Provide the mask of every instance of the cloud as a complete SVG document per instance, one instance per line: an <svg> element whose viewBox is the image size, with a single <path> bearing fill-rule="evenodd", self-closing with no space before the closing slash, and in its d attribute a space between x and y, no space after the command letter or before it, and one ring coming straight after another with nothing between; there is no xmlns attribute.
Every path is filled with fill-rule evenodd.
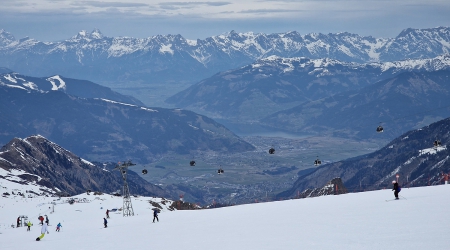
<svg viewBox="0 0 450 250"><path fill-rule="evenodd" d="M250 13L255 14L280 13L297 12L304 12L305 10L287 9L250 9L248 10L244 10L236 12L237 13Z"/></svg>
<svg viewBox="0 0 450 250"><path fill-rule="evenodd" d="M143 7L147 7L150 5L143 3L136 3L130 2L132 3L126 2L114 2L94 1L77 1L72 3L71 4L71 5L76 6L87 6L103 8L128 8Z"/></svg>
<svg viewBox="0 0 450 250"><path fill-rule="evenodd" d="M231 2L163 2L158 4L161 6L167 5L176 6L197 6L201 5L206 6L222 6L232 4Z"/></svg>
<svg viewBox="0 0 450 250"><path fill-rule="evenodd" d="M158 4L158 6L162 9L170 10L187 9L192 9L200 7L218 7L233 4L230 2L163 2Z"/></svg>
<svg viewBox="0 0 450 250"><path fill-rule="evenodd" d="M244 0L220 0L213 2L202 0L198 2L178 0L167 2L160 0L87 0L83 1L67 0L0 0L0 28L11 32L17 37L29 36L40 40L49 41L69 38L81 30L90 30L98 27L106 36L123 36L146 37L159 34L180 34L191 39L208 37L232 30L239 32L251 31L255 32L274 33L295 30L303 34L311 32L324 33L346 31L359 34L387 37L396 36L404 28L427 28L439 26L450 26L450 1L446 0L340 0Z"/></svg>

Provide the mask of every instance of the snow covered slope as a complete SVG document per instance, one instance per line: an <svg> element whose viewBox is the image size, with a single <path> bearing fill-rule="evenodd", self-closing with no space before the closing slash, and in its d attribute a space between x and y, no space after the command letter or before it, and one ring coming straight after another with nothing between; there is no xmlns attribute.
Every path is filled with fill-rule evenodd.
<svg viewBox="0 0 450 250"><path fill-rule="evenodd" d="M135 217L124 217L118 212L111 212L108 226L105 230L102 224L106 209L120 208L123 199L107 195L97 196L83 194L76 197L82 202L70 205L62 200L55 200L51 198L40 198L36 199L16 198L0 199L0 244L2 250L41 249L63 249L68 250L91 249L222 249L343 249L347 250L374 249L449 249L449 243L445 241L450 231L445 221L450 203L450 199L444 199L450 195L450 185L414 188L403 188L399 195L408 198L397 201L385 202L393 197L393 192L387 190L303 199L254 204L206 210L182 211L169 211L165 206L159 216L159 222L152 224L152 207L148 201L155 198L138 197L132 199ZM51 226L48 233L39 243L34 240L40 233L37 216L48 214ZM11 228L19 215L27 215L34 224L28 233L24 227ZM61 232L55 232L55 226L59 221L63 226Z"/></svg>

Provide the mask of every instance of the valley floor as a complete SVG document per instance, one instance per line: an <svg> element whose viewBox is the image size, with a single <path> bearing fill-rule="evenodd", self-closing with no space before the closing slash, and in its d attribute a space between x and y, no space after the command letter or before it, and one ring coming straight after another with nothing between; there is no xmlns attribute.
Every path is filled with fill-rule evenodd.
<svg viewBox="0 0 450 250"><path fill-rule="evenodd" d="M103 219L106 209L118 208L122 206L122 198L108 195L97 196L84 194L76 196L80 200L84 198L88 202L71 204L64 202L68 198L23 198L18 196L0 199L0 245L2 250L38 249L63 249L67 250L92 249L259 249L427 249L450 249L450 244L447 239L450 231L446 218L448 214L450 185L434 186L402 189L400 195L407 198L396 201L385 202L393 197L392 191L386 190L302 199L243 205L215 209L186 211L170 211L164 208L159 215L160 222L152 223L152 207L147 200L161 202L158 198L142 197L132 198L135 217L123 217L121 213L111 213L107 229L103 228ZM48 234L39 242L34 241L40 234L37 216L47 214L51 225ZM27 215L34 224L28 233L25 227L11 228L19 215ZM58 221L63 225L61 232L54 232Z"/></svg>
<svg viewBox="0 0 450 250"><path fill-rule="evenodd" d="M184 194L186 199L203 204L211 204L217 202L227 204L241 204L264 200L272 200L275 195L290 188L300 175L302 170L315 168L314 163L318 156L324 164L370 153L385 145L385 141L362 141L331 137L305 137L295 138L252 136L247 136L242 138L256 147L254 151L235 153L199 152L187 156L175 155L166 155L160 160L150 165L144 166L136 166L129 168L140 174L144 167L149 173L141 176L150 183L157 184L165 188L169 185L174 184L182 188L172 195L177 198L179 194ZM271 155L267 152L273 146L276 150L275 154ZM188 166L191 159L196 161L196 167ZM217 171L221 167L225 172L221 176L217 175ZM352 191L356 191L354 187L346 187Z"/></svg>

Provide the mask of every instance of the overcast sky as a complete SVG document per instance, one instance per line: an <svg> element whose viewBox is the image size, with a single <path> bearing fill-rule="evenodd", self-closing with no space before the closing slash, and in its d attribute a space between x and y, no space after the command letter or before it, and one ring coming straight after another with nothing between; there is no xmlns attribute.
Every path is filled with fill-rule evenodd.
<svg viewBox="0 0 450 250"><path fill-rule="evenodd" d="M126 1L113 0L91 1L56 0L0 0L0 28L12 33L18 39L27 36L43 41L54 41L68 39L82 30L92 31L96 27L106 36L125 36L143 38L155 35L179 34L188 39L201 39L233 30L240 32L252 32L278 33L295 30L303 34L314 32L319 33L331 33L347 31L353 33L378 37L394 37L407 28L431 28L439 26L450 26L450 0L280 0L239 0L193 1L132 0Z"/></svg>

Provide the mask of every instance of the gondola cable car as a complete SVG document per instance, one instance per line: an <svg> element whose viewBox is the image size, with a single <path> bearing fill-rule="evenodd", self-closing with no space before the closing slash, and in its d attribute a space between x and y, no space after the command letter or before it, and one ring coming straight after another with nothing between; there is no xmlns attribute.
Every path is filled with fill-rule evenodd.
<svg viewBox="0 0 450 250"><path fill-rule="evenodd" d="M381 121L380 124L376 129L376 132L379 133L385 132L384 131L384 130L382 126L381 125Z"/></svg>
<svg viewBox="0 0 450 250"><path fill-rule="evenodd" d="M317 159L314 161L314 165L316 166L321 165L321 161L318 157L317 155Z"/></svg>

